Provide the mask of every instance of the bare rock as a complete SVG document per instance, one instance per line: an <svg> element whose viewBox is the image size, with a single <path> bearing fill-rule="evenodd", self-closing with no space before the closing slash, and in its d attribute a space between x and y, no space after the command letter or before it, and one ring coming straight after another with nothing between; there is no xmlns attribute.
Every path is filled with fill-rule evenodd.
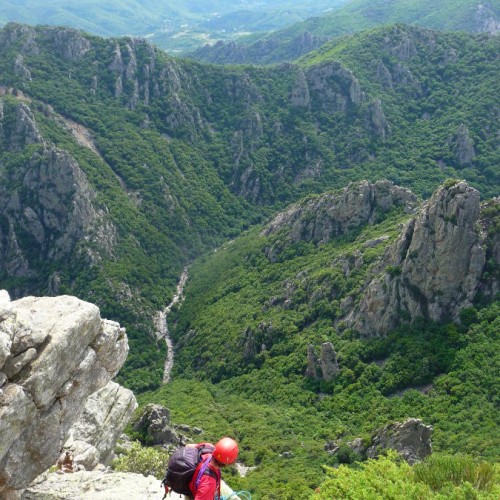
<svg viewBox="0 0 500 500"><path fill-rule="evenodd" d="M0 348L1 364L6 367L0 401L0 490L2 497L28 486L30 482L56 461L72 426L81 416L86 399L108 383L124 362L128 351L127 339L124 331L118 324L101 320L97 307L73 297L41 298L29 297L9 303L6 294L2 292L3 314L0 323Z"/></svg>
<svg viewBox="0 0 500 500"><path fill-rule="evenodd" d="M382 451L386 449L391 449L395 450L411 465L423 459L432 453L432 448L431 439L433 428L424 424L418 419L411 418L402 423L397 422L389 425L376 432L372 439L371 444L366 451L367 458L375 458Z"/></svg>
<svg viewBox="0 0 500 500"><path fill-rule="evenodd" d="M309 109L310 105L310 99L309 90L305 76L302 70L300 68L298 71L296 80L290 96L290 100L293 106L298 107Z"/></svg>
<svg viewBox="0 0 500 500"><path fill-rule="evenodd" d="M286 228L289 240L294 243L301 241L320 243L324 243L364 224L373 224L376 210L386 212L397 206L403 206L407 212L413 212L418 204L416 196L406 189L399 187L388 181L379 181L374 184L364 181L352 183L338 193L328 193L293 205L287 210L281 213L264 229L263 234L268 235L275 234Z"/></svg>
<svg viewBox="0 0 500 500"><path fill-rule="evenodd" d="M31 74L29 70L24 63L24 57L20 54L18 54L15 60L14 65L14 73L24 80L29 81L31 80Z"/></svg>
<svg viewBox="0 0 500 500"><path fill-rule="evenodd" d="M457 181L439 188L424 206L419 214L406 225L397 241L389 247L383 260L383 269L371 279L364 292L360 304L348 316L347 323L366 336L383 335L398 325L404 315L411 321L419 317L441 322L458 319L460 309L470 306L480 286L486 253L484 235L479 221L480 213L479 193L464 182Z"/></svg>
<svg viewBox="0 0 500 500"><path fill-rule="evenodd" d="M169 409L156 404L148 404L139 420L134 426L135 430L140 431L146 431L151 438L154 444L171 444L176 445L180 444L180 437L171 429L170 414Z"/></svg>
<svg viewBox="0 0 500 500"><path fill-rule="evenodd" d="M23 493L22 500L61 500L70 498L74 500L121 500L125 498L147 500L156 500L161 497L160 481L152 476L146 477L140 474L126 473L109 473L105 471L83 471L70 474L61 475L53 473L40 478ZM172 500L181 500L181 496L172 492L171 496Z"/></svg>
<svg viewBox="0 0 500 500"><path fill-rule="evenodd" d="M92 48L89 40L84 36L83 32L74 29L55 27L45 27L43 31L43 35L52 42L55 52L61 56L64 59L76 62L82 59Z"/></svg>
<svg viewBox="0 0 500 500"><path fill-rule="evenodd" d="M361 438L357 438L351 441L344 443L350 450L363 458L375 458L381 454L386 450L391 449L397 451L405 461L412 465L417 462L422 460L432 453L432 445L431 440L433 429L431 426L426 425L419 419L411 418L402 423L396 422L375 431L368 443ZM343 443L340 441L330 441L325 444L324 448L329 454L336 455L341 451Z"/></svg>
<svg viewBox="0 0 500 500"><path fill-rule="evenodd" d="M131 391L122 387L111 380L106 386L93 394L87 399L82 416L71 428L68 439L63 448L71 451L76 465L83 465L86 470L92 470L99 463L109 465L114 457L113 452L115 445L137 406L136 399ZM111 346L114 342L107 342L102 345Z"/></svg>
<svg viewBox="0 0 500 500"><path fill-rule="evenodd" d="M38 144L43 143L43 140L30 108L25 103L20 102L16 110L15 121L10 136L6 141L7 149L14 152L20 151L30 144Z"/></svg>
<svg viewBox="0 0 500 500"><path fill-rule="evenodd" d="M455 157L459 165L462 166L470 164L476 155L475 151L474 144L469 134L469 131L465 124L461 124L458 128L456 133L452 140L452 149L455 155Z"/></svg>
<svg viewBox="0 0 500 500"><path fill-rule="evenodd" d="M384 139L389 135L390 130L388 122L383 111L382 104L380 99L375 99L368 107L368 111L367 122L368 128L376 135Z"/></svg>
<svg viewBox="0 0 500 500"><path fill-rule="evenodd" d="M328 62L321 65L315 66L306 73L306 78L311 96L312 102L322 110L329 113L340 112L345 112L351 106L360 104L364 99L364 94L357 79L351 71L337 62Z"/></svg>
<svg viewBox="0 0 500 500"><path fill-rule="evenodd" d="M333 381L336 377L339 371L339 367L337 358L337 354L334 349L333 345L329 342L322 343L321 350L320 364L323 380L328 382Z"/></svg>
<svg viewBox="0 0 500 500"><path fill-rule="evenodd" d="M50 262L66 259L76 250L92 265L104 255L111 255L116 241L116 229L110 221L105 208L94 208L96 194L75 159L66 152L45 144L30 109L26 103L21 102L16 106L13 126L3 133L6 148L12 151L20 151L30 144L42 144L42 148L37 151L18 169L3 173L6 182L0 186L0 210L8 223L0 229L0 268L10 277L33 277L37 271L28 258ZM25 237L20 238L20 229Z"/></svg>
<svg viewBox="0 0 500 500"><path fill-rule="evenodd" d="M336 377L339 371L339 367L336 353L333 346L330 342L326 342L321 345L321 354L319 358L316 354L314 345L309 345L307 351L307 368L305 374L307 377L317 379L322 379L327 382L333 381Z"/></svg>

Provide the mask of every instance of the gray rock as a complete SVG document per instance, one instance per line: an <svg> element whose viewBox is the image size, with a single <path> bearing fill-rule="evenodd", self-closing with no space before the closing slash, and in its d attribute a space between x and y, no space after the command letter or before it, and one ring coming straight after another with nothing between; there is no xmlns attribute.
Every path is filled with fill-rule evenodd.
<svg viewBox="0 0 500 500"><path fill-rule="evenodd" d="M352 72L337 62L328 62L321 65L315 66L305 73L306 78L312 103L316 104L322 110L329 113L341 112L346 113L349 107L358 105L363 101L365 97L358 81Z"/></svg>
<svg viewBox="0 0 500 500"><path fill-rule="evenodd" d="M318 357L315 352L315 349L313 345L308 345L307 354L307 368L305 374L307 377L315 379L319 377L319 362Z"/></svg>
<svg viewBox="0 0 500 500"><path fill-rule="evenodd" d="M408 463L413 464L423 459L432 453L432 445L431 440L433 429L431 426L426 425L419 419L411 418L402 423L396 422L388 425L374 432L369 443L367 443L361 438L357 438L351 441L345 443L353 452L364 458L375 458L386 450L391 449L397 451ZM324 449L330 454L336 455L341 448L342 443L337 441L330 441L325 444Z"/></svg>
<svg viewBox="0 0 500 500"><path fill-rule="evenodd" d="M307 368L305 374L308 377L318 379L322 379L328 382L334 380L339 371L337 356L333 346L330 342L326 342L321 345L321 354L319 358L316 354L313 344L308 346L307 355Z"/></svg>
<svg viewBox="0 0 500 500"><path fill-rule="evenodd" d="M127 338L123 329L116 323L101 320L98 307L71 297L63 296L55 298L42 298L28 297L10 303L11 314L0 322L0 352L5 361L7 380L3 383L0 403L0 496L13 495L14 491L26 488L32 480L56 461L72 426L80 418L88 397L106 385L122 365L128 352ZM113 438L105 439L109 450ZM6 294L1 293L5 303Z"/></svg>
<svg viewBox="0 0 500 500"><path fill-rule="evenodd" d="M367 458L375 458L383 449L394 449L411 465L423 459L432 453L432 448L431 439L433 428L422 423L421 420L412 418L402 423L397 422L387 426L376 432L372 438L372 442L366 451Z"/></svg>
<svg viewBox="0 0 500 500"><path fill-rule="evenodd" d="M464 182L457 181L436 191L417 216L405 226L399 239L388 248L380 268L374 270L374 275L366 287L359 305L347 315L347 323L366 336L383 335L400 324L402 314L406 314L410 321L422 317L440 322L458 319L460 309L470 306L480 286L486 252L483 232L479 223L480 210L479 193Z"/></svg>
<svg viewBox="0 0 500 500"><path fill-rule="evenodd" d="M73 257L82 257L92 266L105 255L111 255L116 241L116 229L110 221L105 207L97 209L94 205L96 195L78 164L68 153L44 144L33 115L27 104L20 101L16 108L14 122L5 140L7 150L19 151L29 144L40 143L44 146L19 168L3 174L5 182L0 185L0 210L8 222L7 229L0 230L0 269L10 277L36 277L39 272L30 259L54 263L62 259L68 260L74 251ZM29 235L28 240L19 236L20 229ZM48 283L48 288L57 293L57 288ZM28 290L16 291L27 294Z"/></svg>
<svg viewBox="0 0 500 500"><path fill-rule="evenodd" d="M462 166L470 164L476 155L473 141L470 137L468 129L465 124L461 124L458 128L456 133L452 140L452 148L454 152L456 160L460 166Z"/></svg>
<svg viewBox="0 0 500 500"><path fill-rule="evenodd" d="M388 136L390 132L390 128L387 120L384 113L382 106L381 100L377 98L368 106L367 126L369 130L373 131L374 134L384 139Z"/></svg>
<svg viewBox="0 0 500 500"><path fill-rule="evenodd" d="M113 458L113 452L115 445L137 406L133 393L113 382L109 382L106 386L93 394L87 399L83 413L79 420L71 427L68 439L63 448L72 451L75 465L83 465L86 470L91 470L99 463L109 465Z"/></svg>
<svg viewBox="0 0 500 500"><path fill-rule="evenodd" d="M310 98L309 91L306 79L303 72L300 68L298 71L296 80L290 96L290 100L293 106L309 109L310 105Z"/></svg>
<svg viewBox="0 0 500 500"><path fill-rule="evenodd" d="M364 181L356 183L352 183L338 193L328 193L293 205L287 210L281 213L264 229L263 234L268 235L275 234L285 229L288 234L287 238L293 243L301 241L320 243L324 243L364 224L373 224L377 211L386 212L397 206L401 206L409 213L413 212L418 204L416 196L406 189L399 187L388 181L379 181L374 184Z"/></svg>
<svg viewBox="0 0 500 500"><path fill-rule="evenodd" d="M83 471L70 474L61 474L54 473L46 475L40 478L23 493L22 500L64 500L68 499L77 500L121 500L125 498L147 500L158 500L161 496L161 490L160 481L152 476L146 477L140 474L126 473L108 473L104 471ZM168 498L174 500L181 500L183 497L174 493Z"/></svg>
<svg viewBox="0 0 500 500"><path fill-rule="evenodd" d="M134 426L135 430L140 431L146 431L151 438L154 444L176 445L180 444L180 437L171 429L170 414L169 409L156 404L148 404L139 420ZM188 426L187 430L184 428L180 429L189 432L191 430Z"/></svg>
<svg viewBox="0 0 500 500"><path fill-rule="evenodd" d="M339 367L337 359L337 354L334 349L333 345L329 342L322 343L321 350L320 364L323 380L328 382L333 381L336 377L339 371Z"/></svg>

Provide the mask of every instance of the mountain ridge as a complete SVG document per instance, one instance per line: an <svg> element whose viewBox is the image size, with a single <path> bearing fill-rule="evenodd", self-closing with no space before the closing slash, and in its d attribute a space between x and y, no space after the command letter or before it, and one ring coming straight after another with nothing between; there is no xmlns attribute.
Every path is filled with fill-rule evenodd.
<svg viewBox="0 0 500 500"><path fill-rule="evenodd" d="M472 2L449 0L437 4L431 1L417 3L413 0L393 0L373 5L365 0L354 0L339 7L333 12L320 17L314 17L286 28L259 37L256 41L240 42L236 40L207 45L192 52L188 56L200 61L222 64L271 64L293 60L317 48L329 39L361 31L368 30L381 25L400 23L431 29L445 31L458 31L497 33L500 27L500 5L496 2Z"/></svg>

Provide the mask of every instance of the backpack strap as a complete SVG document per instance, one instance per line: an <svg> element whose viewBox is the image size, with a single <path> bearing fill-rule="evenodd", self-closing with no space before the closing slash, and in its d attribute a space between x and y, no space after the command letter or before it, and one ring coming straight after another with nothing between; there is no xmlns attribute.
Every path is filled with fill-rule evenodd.
<svg viewBox="0 0 500 500"><path fill-rule="evenodd" d="M203 475L208 475L215 478L217 486L218 494L218 498L220 498L220 474L212 470L209 466L212 458L212 454L210 452L199 464L195 472L196 478L194 483L194 487L195 491L197 491Z"/></svg>

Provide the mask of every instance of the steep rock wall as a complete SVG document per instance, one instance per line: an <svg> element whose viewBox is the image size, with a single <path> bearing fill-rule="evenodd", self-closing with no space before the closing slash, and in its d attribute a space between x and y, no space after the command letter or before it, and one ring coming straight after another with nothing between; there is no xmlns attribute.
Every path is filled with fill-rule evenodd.
<svg viewBox="0 0 500 500"><path fill-rule="evenodd" d="M50 298L27 297L11 303L7 291L0 291L0 496L26 488L37 476L56 462L73 425L80 419L88 397L107 385L116 374L124 362L128 352L128 342L124 329L117 323L100 318L99 309L94 305L69 296ZM129 401L134 398L130 392Z"/></svg>
<svg viewBox="0 0 500 500"><path fill-rule="evenodd" d="M383 335L405 320L412 320L421 317L439 322L457 320L461 309L470 306L481 285L487 254L485 235L480 219L481 212L479 192L462 181L443 186L436 191L416 217L408 222L397 241L389 247L379 267L375 269L365 289L360 303L348 314L347 323L365 336Z"/></svg>

